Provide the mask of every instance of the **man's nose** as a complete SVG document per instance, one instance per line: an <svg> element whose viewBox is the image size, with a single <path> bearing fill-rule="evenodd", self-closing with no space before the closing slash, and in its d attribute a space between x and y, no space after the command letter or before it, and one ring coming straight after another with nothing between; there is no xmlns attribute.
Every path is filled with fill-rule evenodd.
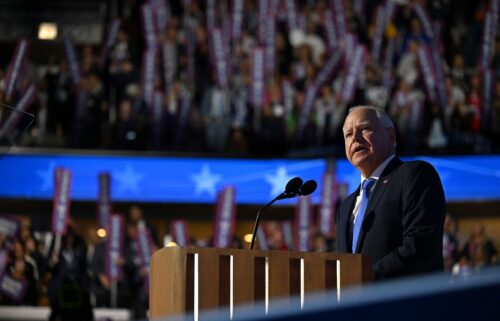
<svg viewBox="0 0 500 321"><path fill-rule="evenodd" d="M353 133L353 140L355 141L359 141L357 142L361 141L362 137L362 134L360 130L354 130Z"/></svg>

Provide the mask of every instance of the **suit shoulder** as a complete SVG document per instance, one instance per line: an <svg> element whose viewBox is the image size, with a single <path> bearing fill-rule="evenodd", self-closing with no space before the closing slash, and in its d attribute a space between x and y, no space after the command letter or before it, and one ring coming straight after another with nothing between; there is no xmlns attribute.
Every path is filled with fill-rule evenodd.
<svg viewBox="0 0 500 321"><path fill-rule="evenodd" d="M426 161L420 160L415 160L413 161L403 162L402 167L403 168L407 170L416 171L422 171L420 170L428 171L428 170L436 172L436 170L433 165Z"/></svg>
<svg viewBox="0 0 500 321"><path fill-rule="evenodd" d="M402 166L401 165L402 172L409 176L426 177L429 179L434 179L439 178L439 174L433 165L428 162L420 160L416 160L412 161L404 162Z"/></svg>

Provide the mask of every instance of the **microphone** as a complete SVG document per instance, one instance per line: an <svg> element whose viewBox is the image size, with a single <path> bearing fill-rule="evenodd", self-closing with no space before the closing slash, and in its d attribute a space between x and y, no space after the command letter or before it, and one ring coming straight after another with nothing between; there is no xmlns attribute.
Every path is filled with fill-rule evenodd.
<svg viewBox="0 0 500 321"><path fill-rule="evenodd" d="M289 198L292 198L298 195L299 195L301 187L303 186L303 180L299 177L295 177L290 180L287 184L285 188L285 191L278 196L277 199L278 200Z"/></svg>
<svg viewBox="0 0 500 321"><path fill-rule="evenodd" d="M314 192L317 187L317 183L313 180L309 180L304 183L300 177L295 177L290 180L285 187L285 191L276 197L262 208L258 211L255 222L252 237L250 248L252 250L254 246L256 235L260 220L260 214L266 209L272 205L275 201L284 199L288 198L292 198L301 195L308 195Z"/></svg>
<svg viewBox="0 0 500 321"><path fill-rule="evenodd" d="M308 180L301 186L299 194L305 196L311 194L316 190L317 186L317 182L314 180Z"/></svg>

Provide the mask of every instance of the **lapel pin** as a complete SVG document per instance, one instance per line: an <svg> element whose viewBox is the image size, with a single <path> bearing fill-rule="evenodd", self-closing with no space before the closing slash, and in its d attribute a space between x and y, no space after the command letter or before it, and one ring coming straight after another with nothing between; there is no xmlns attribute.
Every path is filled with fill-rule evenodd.
<svg viewBox="0 0 500 321"><path fill-rule="evenodd" d="M388 181L388 179L385 179L383 182L385 185Z"/></svg>

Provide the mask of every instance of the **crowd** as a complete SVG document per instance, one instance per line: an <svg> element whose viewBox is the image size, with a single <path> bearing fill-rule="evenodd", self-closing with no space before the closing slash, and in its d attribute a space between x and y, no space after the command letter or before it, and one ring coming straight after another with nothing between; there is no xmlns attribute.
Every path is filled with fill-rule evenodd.
<svg viewBox="0 0 500 321"><path fill-rule="evenodd" d="M487 266L498 264L498 253L494 244L485 231L485 227L480 224L475 224L470 234L467 238L461 237L457 228L456 221L449 216L445 219L443 242L443 253L445 270L450 271L456 276L467 277L479 270Z"/></svg>
<svg viewBox="0 0 500 321"><path fill-rule="evenodd" d="M500 70L500 39L496 35L496 28L492 32L491 53L485 68L481 63L483 58L486 20L493 9L489 0L471 1L325 1L246 1L145 1L153 13L161 12L164 18L154 16L155 27L148 30L142 1L124 1L120 8L119 27L113 41L102 55L104 42L99 46L78 46L76 62L68 58L68 50L63 50L44 65L32 65L18 88L34 82L37 92L34 107L36 122L21 144L32 146L110 149L240 153L244 155L286 155L293 151L307 150L329 153L342 151L342 123L349 106L361 104L377 105L387 109L394 119L399 133L398 149L403 153L429 152L434 151L487 153L500 147L500 81L494 81ZM7 97L4 90L8 64L0 70L0 101L14 106L20 94ZM326 82L317 79L334 53L341 54L341 60L332 73L326 73ZM264 82L259 84L258 48L264 48ZM217 40L214 28L222 31L223 54L215 51L213 43ZM422 58L423 47L439 57L427 61ZM485 70L492 70L492 88L486 86ZM239 16L234 14L236 2L243 6ZM82 76L76 82L74 74L75 65ZM147 58L153 45L156 58ZM360 59L356 60L357 48L362 48ZM427 66L433 71L433 78L425 71ZM334 25L328 24L333 12ZM240 17L240 25L235 23L235 17Z"/></svg>
<svg viewBox="0 0 500 321"><path fill-rule="evenodd" d="M77 234L76 222L70 221L68 230L59 240L51 233L41 233L32 229L29 221L22 221L16 237L7 237L0 233L0 253L7 253L6 263L2 274L23 282L24 288L20 291L6 291L5 280L1 280L0 305L50 306L51 310L50 320L93 320L92 307L111 307L111 282L106 271L106 238L97 236L95 230L84 236ZM149 271L141 265L137 241L138 225L145 220L140 206L132 206L129 212L125 233L125 247L122 256L117 260L123 271L123 278L116 283L116 297L114 307L129 308L135 320L145 318L148 304ZM152 251L156 250L161 244L154 227L146 225L152 240Z"/></svg>
<svg viewBox="0 0 500 321"><path fill-rule="evenodd" d="M71 222L68 231L58 242L52 233L41 233L33 230L28 221L22 221L16 237L8 237L0 232L0 254L7 253L4 275L23 282L25 287L20 296L14 297L5 292L3 283L0 292L0 305L16 305L51 306L51 320L67 319L76 320L90 320L91 308L112 306L130 309L136 319L144 318L147 314L149 271L140 262L139 246L137 242L138 225L145 221L145 216L139 205L132 205L129 210L125 231L125 249L117 261L123 269L123 278L115 284L116 297L112 300L111 289L113 285L106 270L106 236L98 236L93 228L85 238L76 232L75 223ZM486 233L484 226L476 224L467 238L459 234L457 221L448 216L445 223L445 231L443 241L443 259L445 263L445 270L455 276L463 278L470 277L485 267L498 264L498 254L495 246ZM257 240L257 248L265 246L267 250L293 250L293 245L288 238L281 222L264 222L261 226L267 241ZM316 232L311 235L311 251L320 252L335 251L335 238ZM163 246L164 240L159 238L155 227L146 223L146 227L150 234L154 250ZM211 240L197 240L191 236L189 241L190 245L203 246L210 245ZM243 242L235 235L231 248L243 248Z"/></svg>

